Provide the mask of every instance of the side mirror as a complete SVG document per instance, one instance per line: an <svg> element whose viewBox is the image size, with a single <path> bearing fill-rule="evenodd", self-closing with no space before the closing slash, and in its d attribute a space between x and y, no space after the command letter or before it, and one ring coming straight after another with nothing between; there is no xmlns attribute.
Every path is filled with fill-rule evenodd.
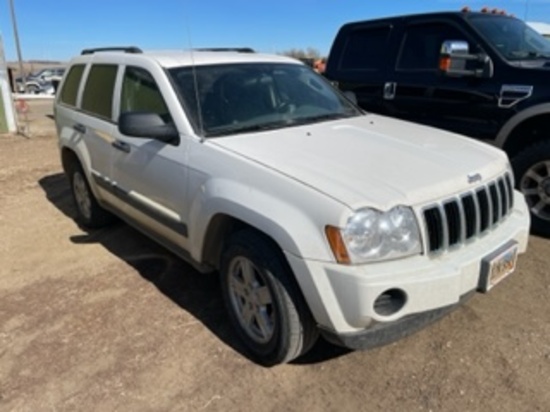
<svg viewBox="0 0 550 412"><path fill-rule="evenodd" d="M118 129L121 134L132 137L143 138L150 138L169 143L173 143L179 139L179 134L176 128L173 124L166 124L159 114L148 112L126 112L128 113L123 113L119 116Z"/></svg>
<svg viewBox="0 0 550 412"><path fill-rule="evenodd" d="M489 78L493 76L493 65L489 56L484 53L470 54L469 49L469 44L465 41L459 41L454 40L450 41L444 41L441 47L439 62L439 70L444 74L451 77L466 77ZM467 68L467 62L474 62L472 70Z"/></svg>

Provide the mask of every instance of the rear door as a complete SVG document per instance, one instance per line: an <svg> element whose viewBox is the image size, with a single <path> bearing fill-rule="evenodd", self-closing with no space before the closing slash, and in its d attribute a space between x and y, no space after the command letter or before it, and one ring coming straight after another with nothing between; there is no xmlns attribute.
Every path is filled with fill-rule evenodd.
<svg viewBox="0 0 550 412"><path fill-rule="evenodd" d="M389 71L392 66L392 45L391 38L395 24L389 21L376 21L378 22L356 24L344 27L337 37L331 51L327 69L328 78L338 81L338 85L341 90L354 92L359 105L366 110L378 113L386 113L384 94L393 91L387 89L387 83L389 79Z"/></svg>
<svg viewBox="0 0 550 412"><path fill-rule="evenodd" d="M112 119L113 99L113 92L118 68L117 64L95 64L89 65L77 64L72 66L63 85L56 110L56 117L60 133L75 146L80 146L76 152L83 154L81 160L85 165L84 170L90 172L89 179L98 197L104 200L108 195L103 188L111 178L111 146L114 123ZM79 86L83 82L83 87Z"/></svg>

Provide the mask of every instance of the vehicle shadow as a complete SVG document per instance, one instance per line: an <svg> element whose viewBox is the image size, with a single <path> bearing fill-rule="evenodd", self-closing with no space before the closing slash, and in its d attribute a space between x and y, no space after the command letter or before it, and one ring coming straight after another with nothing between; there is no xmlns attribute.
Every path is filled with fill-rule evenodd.
<svg viewBox="0 0 550 412"><path fill-rule="evenodd" d="M136 230L121 221L108 228L97 230L81 228L84 234L71 237L71 241L76 244L98 243L110 252L134 268L139 275L153 284L157 289L178 306L191 314L227 345L244 356L248 357L244 347L233 330L224 307L217 273L202 275L189 265ZM77 216L71 195L68 181L63 173L59 173L42 177L38 183L44 191L47 200L67 217L73 219ZM343 355L351 351L332 345L321 338L313 348L304 356L294 361L294 365L305 365L323 362Z"/></svg>

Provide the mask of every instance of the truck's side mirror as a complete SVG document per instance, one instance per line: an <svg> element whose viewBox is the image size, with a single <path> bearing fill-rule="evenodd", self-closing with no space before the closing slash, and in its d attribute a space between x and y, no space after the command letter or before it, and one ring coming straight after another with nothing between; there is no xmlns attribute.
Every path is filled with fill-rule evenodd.
<svg viewBox="0 0 550 412"><path fill-rule="evenodd" d="M493 65L491 59L484 53L470 54L468 42L464 41L449 40L443 42L440 51L439 66L439 70L444 74L451 77L468 77L489 78L493 76ZM473 68L467 68L469 62L473 62Z"/></svg>

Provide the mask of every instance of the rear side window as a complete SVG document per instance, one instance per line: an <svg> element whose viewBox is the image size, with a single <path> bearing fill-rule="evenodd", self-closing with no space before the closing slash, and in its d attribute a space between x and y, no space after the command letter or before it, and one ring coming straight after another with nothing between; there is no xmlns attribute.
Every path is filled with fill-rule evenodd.
<svg viewBox="0 0 550 412"><path fill-rule="evenodd" d="M83 65L74 65L70 70L64 83L63 88L60 95L60 101L65 104L72 106L75 106L78 93L79 86L85 66Z"/></svg>
<svg viewBox="0 0 550 412"><path fill-rule="evenodd" d="M465 35L457 28L449 24L441 22L434 23L430 23L411 26L407 29L401 49L401 52L398 61L397 68L403 70L438 70L438 64L441 47L444 41L449 40L467 40Z"/></svg>
<svg viewBox="0 0 550 412"><path fill-rule="evenodd" d="M381 70L385 65L388 51L390 30L390 26L381 26L377 27L356 29L350 32L343 51L340 63L340 68L344 70Z"/></svg>
<svg viewBox="0 0 550 412"><path fill-rule="evenodd" d="M96 64L91 67L86 83L82 100L82 110L106 119L111 119L112 115L113 95L118 66L114 65L110 65Z"/></svg>

